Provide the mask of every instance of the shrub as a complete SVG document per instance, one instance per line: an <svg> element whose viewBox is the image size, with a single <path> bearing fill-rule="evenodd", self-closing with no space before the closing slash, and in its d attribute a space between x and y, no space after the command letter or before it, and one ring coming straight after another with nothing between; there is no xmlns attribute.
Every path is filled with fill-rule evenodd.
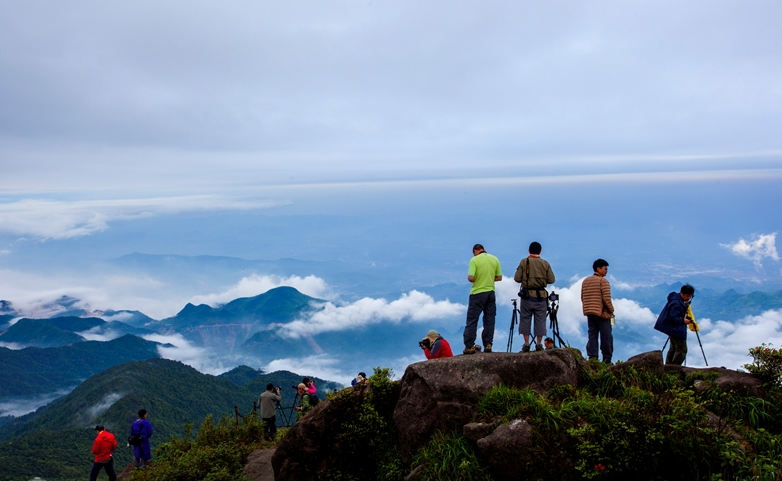
<svg viewBox="0 0 782 481"><path fill-rule="evenodd" d="M424 465L419 477L423 481L490 481L491 479L488 473L478 460L476 455L465 438L456 434L444 434L438 431L428 444L415 455L412 466Z"/></svg>
<svg viewBox="0 0 782 481"><path fill-rule="evenodd" d="M745 364L744 367L751 373L755 375L763 381L767 388L778 389L782 388L782 348L775 349L765 343L760 346L749 349L749 353L753 360L752 364Z"/></svg>

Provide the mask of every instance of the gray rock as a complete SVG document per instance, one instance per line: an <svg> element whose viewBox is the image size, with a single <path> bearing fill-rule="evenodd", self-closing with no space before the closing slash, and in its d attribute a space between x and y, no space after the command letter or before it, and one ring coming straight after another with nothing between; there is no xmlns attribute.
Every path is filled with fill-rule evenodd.
<svg viewBox="0 0 782 481"><path fill-rule="evenodd" d="M499 419L489 423L479 422L465 424L463 428L463 433L464 437L472 441L477 441L491 434L501 422Z"/></svg>
<svg viewBox="0 0 782 481"><path fill-rule="evenodd" d="M404 479L404 481L420 481L421 477L421 474L424 468L424 465L419 465L408 474Z"/></svg>
<svg viewBox="0 0 782 481"><path fill-rule="evenodd" d="M269 449L259 449L254 451L248 456L247 463L245 466L244 471L250 481L275 481L274 473L271 462L271 459L275 451L275 447Z"/></svg>
<svg viewBox="0 0 782 481"><path fill-rule="evenodd" d="M517 420L501 425L490 435L481 439L477 443L478 450L487 461L493 479L497 481L513 481L521 479L525 479L524 474L526 464L530 461L529 457L531 436L531 426L524 420Z"/></svg>
<svg viewBox="0 0 782 481"><path fill-rule="evenodd" d="M760 397L764 395L764 391L761 381L752 374L746 373L724 368L710 367L712 368L694 368L679 366L664 365L666 371L677 371L684 375L689 375L695 373L715 373L719 376L713 383L723 391L728 392L734 392L743 396L749 396Z"/></svg>
<svg viewBox="0 0 782 481"><path fill-rule="evenodd" d="M523 389L529 387L542 394L555 385L567 384L576 386L578 379L578 368L572 351L568 349L557 349L549 351L526 353L503 353L479 354L419 362L408 367L401 381L401 394L394 412L403 462L409 463L416 451L425 445L436 431L451 432L462 432L463 426L471 421L476 412L476 406L480 397L499 384Z"/></svg>
<svg viewBox="0 0 782 481"><path fill-rule="evenodd" d="M627 369L632 366L638 371L646 371L661 375L664 371L664 366L662 352L658 350L639 354L630 358L625 362L613 365L608 369L615 372Z"/></svg>

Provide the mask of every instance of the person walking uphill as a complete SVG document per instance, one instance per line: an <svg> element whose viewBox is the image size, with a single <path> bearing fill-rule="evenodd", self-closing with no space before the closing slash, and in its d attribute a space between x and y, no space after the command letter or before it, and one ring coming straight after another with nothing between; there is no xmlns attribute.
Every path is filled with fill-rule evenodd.
<svg viewBox="0 0 782 481"><path fill-rule="evenodd" d="M588 359L598 359L598 333L600 338L599 346L602 354L604 363L611 363L613 351L613 342L611 320L614 313L614 309L611 298L610 284L605 277L608 270L608 262L602 259L597 259L593 264L594 275L583 280L581 294L583 314L587 317L588 327L588 341L586 347Z"/></svg>
<svg viewBox="0 0 782 481"><path fill-rule="evenodd" d="M478 321L481 313L483 313L483 326L482 339L485 352L492 352L492 347L495 325L496 311L495 282L503 279L499 260L494 256L487 253L481 244L476 244L473 248L473 257L470 259L467 278L472 283L463 338L465 347L463 354L474 354L480 350L480 346L475 345Z"/></svg>
<svg viewBox="0 0 782 481"><path fill-rule="evenodd" d="M147 419L147 412L144 408L138 411L138 419L132 424L131 431L131 436L135 435L141 437L140 444L133 446L134 458L134 466L137 468L143 467L149 464L151 460L151 450L149 438L153 435L153 429L151 424Z"/></svg>
<svg viewBox="0 0 782 481"><path fill-rule="evenodd" d="M117 444L115 436L111 433L105 430L103 425L98 425L94 428L97 434L92 447L92 452L94 455L94 463L90 473L89 481L96 481L101 469L104 469L110 481L117 481L117 476L113 464L113 451L117 449Z"/></svg>
<svg viewBox="0 0 782 481"><path fill-rule="evenodd" d="M693 321L687 316L689 305L694 295L695 289L687 283L680 288L680 293L672 292L668 295L666 304L659 316L654 327L657 330L669 336L671 346L666 356L666 364L682 365L686 358L687 352L687 325Z"/></svg>
<svg viewBox="0 0 782 481"><path fill-rule="evenodd" d="M529 256L521 260L514 276L514 280L523 286L519 294L521 299L520 306L519 334L523 335L524 341L522 352L528 352L530 348L530 339L532 319L534 315L534 331L536 338L536 351L544 350L542 340L546 333L546 321L548 306L548 294L546 290L547 285L555 283L555 277L548 262L542 259L540 255L542 248L541 244L533 241L528 248Z"/></svg>

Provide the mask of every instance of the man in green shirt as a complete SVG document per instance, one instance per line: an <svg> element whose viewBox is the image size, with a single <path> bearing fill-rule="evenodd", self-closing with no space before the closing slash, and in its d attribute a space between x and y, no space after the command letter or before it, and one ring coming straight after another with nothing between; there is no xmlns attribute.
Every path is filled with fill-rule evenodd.
<svg viewBox="0 0 782 481"><path fill-rule="evenodd" d="M483 326L482 339L485 352L492 352L492 346L494 333L496 312L495 282L503 280L499 260L494 256L487 253L481 244L476 244L473 248L473 256L469 263L468 274L467 278L472 284L470 295L465 328L463 336L465 347L463 354L475 354L481 347L474 344L476 339L478 319L483 312Z"/></svg>

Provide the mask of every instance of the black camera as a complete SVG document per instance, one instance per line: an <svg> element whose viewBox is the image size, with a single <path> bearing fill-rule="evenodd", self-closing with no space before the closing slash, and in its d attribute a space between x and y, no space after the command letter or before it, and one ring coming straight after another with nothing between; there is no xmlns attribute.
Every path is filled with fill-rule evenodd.
<svg viewBox="0 0 782 481"><path fill-rule="evenodd" d="M549 300L553 302L559 301L559 296L557 293L553 292L551 292L548 297L549 297Z"/></svg>
<svg viewBox="0 0 782 481"><path fill-rule="evenodd" d="M426 349L431 349L431 342L429 338L424 338L419 342L419 346Z"/></svg>

